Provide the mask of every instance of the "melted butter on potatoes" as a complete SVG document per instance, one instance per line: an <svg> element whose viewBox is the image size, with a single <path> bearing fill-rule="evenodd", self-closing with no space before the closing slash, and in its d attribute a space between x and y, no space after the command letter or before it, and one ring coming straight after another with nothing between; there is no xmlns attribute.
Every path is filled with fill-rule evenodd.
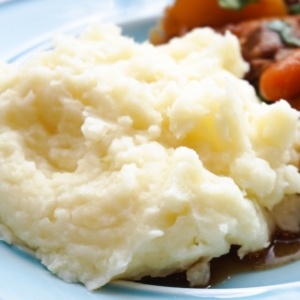
<svg viewBox="0 0 300 300"><path fill-rule="evenodd" d="M240 245L239 256L267 247L274 225L270 212L285 196L300 193L300 178L297 168L298 155L294 148L299 114L283 100L270 106L259 102L252 87L241 78L248 68L241 57L237 39L229 33L224 36L218 35L209 29L198 29L179 39L174 39L167 45L156 47L146 43L140 45L121 35L119 28L111 25L93 25L78 39L71 37L56 37L54 50L37 55L20 68L1 66L0 73L0 234L5 241L22 243L35 250L38 258L53 272L66 281L81 281L90 289L96 289L115 279L139 279L144 275L163 276L179 270L186 270L199 261L207 261L228 252L231 244Z"/></svg>

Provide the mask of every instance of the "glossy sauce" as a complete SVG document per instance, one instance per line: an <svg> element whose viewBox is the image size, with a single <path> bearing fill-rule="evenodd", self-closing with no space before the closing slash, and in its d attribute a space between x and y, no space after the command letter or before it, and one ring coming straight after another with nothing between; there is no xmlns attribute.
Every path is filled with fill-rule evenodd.
<svg viewBox="0 0 300 300"><path fill-rule="evenodd" d="M214 287L229 280L234 275L249 272L272 268L295 261L295 260L300 259L300 234L296 234L279 231L277 231L274 235L271 245L267 248L261 251L246 255L243 259L240 259L237 254L238 246L232 246L229 253L218 258L213 259L210 263L211 267L211 277L208 286L204 286L203 288L207 288ZM186 278L185 272L181 272L164 277L151 278L149 275L138 282L146 284L162 286L175 287L189 288L189 284Z"/></svg>

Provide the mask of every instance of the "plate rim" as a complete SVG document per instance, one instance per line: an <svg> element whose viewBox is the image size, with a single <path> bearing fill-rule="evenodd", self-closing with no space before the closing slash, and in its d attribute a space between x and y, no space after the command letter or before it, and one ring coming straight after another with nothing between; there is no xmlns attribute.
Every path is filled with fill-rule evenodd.
<svg viewBox="0 0 300 300"><path fill-rule="evenodd" d="M273 291L291 289L296 289L300 291L300 280L295 282L281 284L244 288L229 288L209 289L191 288L191 289L175 287L166 287L156 286L133 282L127 281L120 280L109 283L109 285L133 290L137 290L141 292L147 292L156 293L169 296L174 295L204 297L233 298L254 296ZM49 49L51 47L53 38L53 31L49 31L44 34L39 36L16 48L11 54L7 55L4 59L7 63L20 64L36 53ZM100 22L100 14L94 14L63 26L56 28L55 32L72 35L87 26L92 20ZM149 12L145 15L141 15L138 19L136 16L124 16L119 22L115 23L120 26L124 26L134 21L135 22L156 19L160 16L157 13ZM115 15L117 16L119 12Z"/></svg>

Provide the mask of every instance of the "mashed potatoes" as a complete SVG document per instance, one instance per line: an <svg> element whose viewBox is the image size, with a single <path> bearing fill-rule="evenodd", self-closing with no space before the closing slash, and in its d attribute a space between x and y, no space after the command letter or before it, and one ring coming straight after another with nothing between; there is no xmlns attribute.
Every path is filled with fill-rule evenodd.
<svg viewBox="0 0 300 300"><path fill-rule="evenodd" d="M81 281L90 289L96 289L115 279L138 279L145 275L162 276L181 270L185 270L228 252L231 244L241 245L239 256L267 247L274 225L274 219L270 212L283 198L300 192L300 176L297 169L298 155L294 149L299 113L291 108L287 102L281 101L270 106L259 102L252 87L240 79L248 68L241 57L237 40L229 33L224 36L218 35L209 29L199 29L164 46L154 47L147 43L140 45L121 35L118 27L93 25L78 39L71 37L57 37L54 51L40 54L20 68L1 66L0 78L0 234L7 243L21 243L35 250L38 258L54 273L68 282Z"/></svg>

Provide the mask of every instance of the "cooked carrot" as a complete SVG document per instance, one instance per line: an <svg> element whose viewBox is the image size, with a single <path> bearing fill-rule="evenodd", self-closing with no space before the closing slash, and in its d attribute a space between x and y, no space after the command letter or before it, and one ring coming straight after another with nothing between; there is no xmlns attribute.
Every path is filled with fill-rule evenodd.
<svg viewBox="0 0 300 300"><path fill-rule="evenodd" d="M259 85L261 95L267 100L271 101L275 101L280 99L284 99L288 100L300 95L300 50L298 50L293 53L282 60L274 64L265 70L261 76L260 81L260 87Z"/></svg>
<svg viewBox="0 0 300 300"><path fill-rule="evenodd" d="M287 8L284 0L261 0L257 3L252 3L238 11L229 10L220 7L217 0L176 0L173 6L167 8L164 19L162 21L162 26L167 37L179 35L185 28L189 30L198 27L204 26L219 27L231 23L235 23L251 19L276 16L283 16L287 14Z"/></svg>

